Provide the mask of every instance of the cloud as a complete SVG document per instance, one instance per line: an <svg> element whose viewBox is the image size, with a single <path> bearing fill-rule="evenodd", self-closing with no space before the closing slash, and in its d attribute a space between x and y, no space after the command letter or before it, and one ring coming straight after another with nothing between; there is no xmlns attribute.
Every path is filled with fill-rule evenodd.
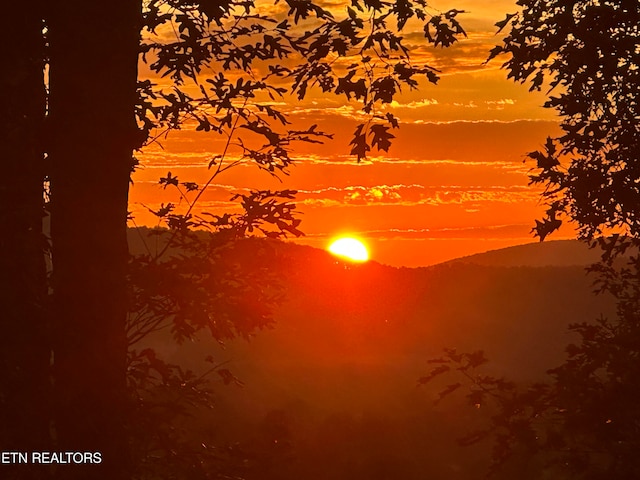
<svg viewBox="0 0 640 480"><path fill-rule="evenodd" d="M391 103L383 105L383 109L386 110L417 109L437 105L439 104L438 100L431 98L423 98L423 99L406 103L400 103L396 100L393 100Z"/></svg>
<svg viewBox="0 0 640 480"><path fill-rule="evenodd" d="M299 190L297 200L300 204L310 207L343 206L341 207L381 205L411 206L428 205L434 206L451 205L463 206L471 211L487 204L534 202L538 199L539 194L530 188L522 186L429 186L414 184L410 185L399 184L391 185L332 187L314 190Z"/></svg>
<svg viewBox="0 0 640 480"><path fill-rule="evenodd" d="M516 223L512 224L492 225L474 227L446 228L399 229L395 228L372 230L364 230L351 233L362 237L379 240L391 240L410 239L414 240L427 239L484 239L507 238L521 239L522 238L530 238L531 224L523 223ZM311 238L330 238L335 235L335 232L316 232L306 235Z"/></svg>

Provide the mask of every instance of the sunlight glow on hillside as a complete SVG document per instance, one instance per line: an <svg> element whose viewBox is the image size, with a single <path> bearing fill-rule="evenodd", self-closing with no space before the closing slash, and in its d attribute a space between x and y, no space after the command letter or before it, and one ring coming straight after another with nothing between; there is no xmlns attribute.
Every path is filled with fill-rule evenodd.
<svg viewBox="0 0 640 480"><path fill-rule="evenodd" d="M327 250L333 254L353 261L362 262L369 260L369 253L365 245L361 241L351 237L342 237L332 242Z"/></svg>

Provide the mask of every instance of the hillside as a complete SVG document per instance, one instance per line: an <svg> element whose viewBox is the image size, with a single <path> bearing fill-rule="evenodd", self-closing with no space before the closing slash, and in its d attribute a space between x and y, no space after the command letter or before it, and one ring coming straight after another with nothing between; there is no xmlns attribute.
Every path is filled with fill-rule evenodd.
<svg viewBox="0 0 640 480"><path fill-rule="evenodd" d="M446 346L462 351L485 350L491 361L483 371L521 381L543 379L545 370L561 362L565 346L572 340L565 329L569 323L592 320L601 312L612 312L611 301L591 295L590 281L581 266L503 266L553 258L562 249L572 250L576 245L553 242L475 256L475 262L463 261L416 269L390 267L373 262L352 265L311 247L275 242L271 246L273 269L279 272L285 300L274 313L274 328L257 333L251 341L237 340L221 346L203 336L198 342L179 347L166 339L155 345L172 360L196 368L206 355L213 355L218 362L225 362L244 383L244 388L219 387L218 409L200 423L215 428L220 442L242 445L255 455L244 476L249 480L344 479L382 480L435 478L479 480L487 455L485 449L459 450L454 440L482 421L490 409L478 411L463 406L463 394L435 406L433 402L443 384L417 388L417 379L434 367L427 360L438 356ZM227 252L231 261L248 268L254 260L260 242L240 242ZM443 378L444 385L455 380Z"/></svg>
<svg viewBox="0 0 640 480"><path fill-rule="evenodd" d="M463 257L446 262L450 264L468 264L505 267L512 266L529 266L533 267L554 266L585 266L599 261L599 252L590 249L582 242L575 240L560 240L548 241L514 246Z"/></svg>

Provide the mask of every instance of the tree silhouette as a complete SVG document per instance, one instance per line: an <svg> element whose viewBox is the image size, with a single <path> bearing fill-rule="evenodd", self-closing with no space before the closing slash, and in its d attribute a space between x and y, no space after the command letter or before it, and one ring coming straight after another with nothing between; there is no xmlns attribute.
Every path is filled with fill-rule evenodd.
<svg viewBox="0 0 640 480"><path fill-rule="evenodd" d="M173 257L130 260L126 242L127 198L134 150L146 143L150 133L195 123L196 129L224 134L240 151L242 157L273 175L285 173L292 160L290 147L296 141L316 141L327 136L313 126L300 130L290 129L285 115L273 107L272 100L290 91L300 100L313 88L360 102L369 119L356 128L350 150L360 160L374 147L386 152L399 122L391 113L377 114L377 105L391 102L401 87L416 88L419 75L435 84L438 72L427 65L413 65L400 32L411 18L423 23L426 40L437 46L450 46L463 31L456 18L459 11L431 14L424 1L352 1L336 20L333 13L309 1L289 1L278 15L265 15L256 3L242 1L212 2L118 0L107 5L75 1L11 5L11 28L5 31L10 43L23 42L12 53L18 69L2 72L3 85L16 92L15 101L4 106L3 159L7 174L2 179L3 265L8 297L7 334L3 341L3 407L33 406L37 419L17 415L6 423L7 445L20 441L19 429L35 441L33 448L49 441L59 451L101 451L102 464L39 470L36 474L64 479L88 478L116 480L133 476L134 467L128 445L132 413L126 375L139 374L137 387L151 379L139 373L158 374L154 392L174 383L198 385L188 373L169 368L147 351L128 353L132 323L126 323L130 306L144 312L133 326L133 335L141 334L169 316L179 337L208 326L215 338L248 333L267 318L258 311L257 323L239 324L233 301L224 304L227 323L211 323L211 294L200 295L202 287L223 286L205 270L210 264L180 263ZM257 192L239 197L246 214L195 219L191 211L178 215L167 205L157 214L167 220L172 232L167 248L193 248L193 252L220 254L220 239L237 238L257 229L270 236L300 233L289 202L293 192ZM49 344L41 315L45 292L41 220L44 175L49 183L46 192L50 199L53 303ZM142 283L130 284L143 264L146 274L155 269L168 278L170 290L147 296L146 304L139 304ZM154 71L175 81L171 91L158 90L152 82L138 79L138 59L140 52ZM49 359L53 358L53 415L47 419L44 389L48 387ZM179 278L173 268L193 275L189 298L180 298ZM215 176L230 166L226 149L209 162ZM208 227L217 234L202 242L187 231L194 226ZM167 176L164 183L200 193L205 188ZM45 96L42 67L47 62L49 95ZM234 137L239 128L251 135L251 142ZM207 68L216 71L201 83L198 76ZM217 369L225 381L233 381L225 369ZM53 420L53 437L48 436L49 419ZM18 448L32 448L29 441ZM46 110L46 129L41 129ZM23 352L35 352L25 359Z"/></svg>
<svg viewBox="0 0 640 480"><path fill-rule="evenodd" d="M48 120L51 135L48 147L50 167L53 312L53 337L56 446L63 451L100 451L105 458L99 466L89 464L62 469L56 474L62 478L125 478L129 468L123 421L127 398L126 383L126 274L128 255L126 234L127 194L133 165L132 153L140 138L134 112L136 102L137 62L142 14L139 2L124 0L109 3L109 16L102 20L105 5L75 1L57 3L47 14L50 67Z"/></svg>
<svg viewBox="0 0 640 480"><path fill-rule="evenodd" d="M49 406L41 401L48 396L49 363L50 351L48 343L47 288L44 251L47 245L41 228L44 212L43 185L45 177L43 128L46 104L45 86L43 76L45 42L42 33L41 1L29 2L11 2L3 7L7 25L0 34L6 64L0 71L0 89L3 93L0 103L0 160L2 167L0 178L0 289L0 327L3 333L0 344L0 450L42 450L48 447ZM38 472L7 467L2 470L6 478L38 478Z"/></svg>
<svg viewBox="0 0 640 480"><path fill-rule="evenodd" d="M505 53L510 58L503 64L515 82L530 82L531 91L549 87L550 98L543 106L556 110L560 116L563 133L560 137L548 140L543 150L529 153L529 157L536 162L538 172L531 177L533 183L546 186L543 196L548 208L545 218L536 225L536 233L541 239L558 228L562 217L566 215L578 226L581 238L588 240L600 235L615 232L636 236L638 232L638 182L639 174L636 165L638 146L638 91L640 54L637 49L640 15L636 1L606 1L595 3L588 1L566 2L552 0L518 1L523 9L498 24L501 29L510 24L511 30L502 43L492 50L491 58Z"/></svg>
<svg viewBox="0 0 640 480"><path fill-rule="evenodd" d="M264 290L264 285L274 285L273 268L258 268L253 271L235 271L233 262L224 261L231 254L228 241L256 233L272 238L301 234L293 203L295 191L257 191L232 197L241 203L243 214L218 216L195 212L194 207L206 186L226 170L247 161L273 176L286 175L294 160L294 144L301 142L317 143L331 137L314 126L292 129L286 115L273 104L289 90L301 100L314 85L327 94L333 93L360 101L370 120L358 126L352 141L352 154L361 160L372 147L387 150L393 137L388 131L399 126L392 114L376 115L376 105L390 102L401 86L417 87L416 77L423 74L434 83L437 79L434 69L409 64L408 51L396 29L405 25L398 15L423 17L426 32L435 27L433 42L451 44L456 34L464 33L451 12L438 21L425 13L419 4L373 6L353 4L359 13L349 7L343 19L312 3L289 3L289 10L265 16L258 7L243 4L242 11L229 27L225 20L235 9L200 12L196 5L176 3L163 15L164 2L149 3L147 31L143 45L143 56L155 72L174 80L172 88L161 90L149 80L139 83L142 100L137 115L148 132L158 128L162 133L190 122L200 131L226 136L225 148L210 160L211 177L204 186L182 181L170 172L159 181L163 187L179 189L183 211L175 204L162 205L154 214L165 222L171 232L160 250L135 259L133 272L138 309L131 312L130 332L135 336L161 324L169 325L178 340L205 329L219 341L238 335L246 336L271 322L270 312L277 291ZM157 402L155 394L170 385L171 370L144 351L131 350L142 370L159 366L166 373L156 378L151 391L143 384L147 404ZM179 469L187 469L191 478L203 474L197 460L203 456L192 455L189 465L178 459ZM181 298L175 288L162 289L162 284L173 285L184 283ZM208 238L190 231L194 227L213 232ZM168 37L160 32L170 24L177 34ZM234 381L224 369L218 371L225 382ZM340 57L350 58L350 66L340 65ZM179 248L180 256L166 255L171 249ZM164 461L175 465L176 457L167 456ZM203 83L200 73L207 69L209 74ZM395 18L395 29L385 26ZM366 22L359 15L370 16Z"/></svg>
<svg viewBox="0 0 640 480"><path fill-rule="evenodd" d="M617 303L617 317L570 325L579 340L567 347L567 361L548 372L549 381L521 387L505 379L484 375L478 370L486 360L480 351L470 355L447 351L425 382L442 373L458 371L472 384L468 399L473 406L493 405L494 412L489 429L469 435L462 443L474 443L490 435L495 438L492 472L526 468L536 478L624 479L640 477L640 463L636 452L640 446L640 412L637 401L640 390L638 363L640 356L640 256L639 191L640 114L638 110L640 53L640 10L636 1L584 1L536 0L517 2L522 9L496 25L501 29L511 28L503 43L491 51L491 58L503 54L510 56L504 66L515 81L529 82L531 90L549 87L551 96L544 106L558 111L563 135L548 139L542 150L527 154L537 164L530 182L545 186L543 198L548 208L544 219L536 222L534 232L541 240L560 227L563 218L571 220L578 228L580 238L602 251L602 260L588 269L596 275L596 291L613 295ZM456 389L444 390L445 395Z"/></svg>

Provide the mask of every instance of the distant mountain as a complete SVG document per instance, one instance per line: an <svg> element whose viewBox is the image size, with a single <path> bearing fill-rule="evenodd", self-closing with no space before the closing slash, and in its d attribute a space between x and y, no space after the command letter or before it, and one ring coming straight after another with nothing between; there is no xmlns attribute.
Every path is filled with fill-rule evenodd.
<svg viewBox="0 0 640 480"><path fill-rule="evenodd" d="M444 262L439 265L460 264L466 264L501 267L525 266L534 267L557 266L586 266L599 260L599 253L595 250L591 250L582 242L575 240L556 240L552 241L538 242L514 246L461 257ZM146 227L128 229L128 238L130 249L133 253L156 252L163 243L164 236L151 233L158 230ZM291 255L313 257L334 258L327 251L308 246L288 242L284 244ZM373 265L378 262L368 262Z"/></svg>
<svg viewBox="0 0 640 480"><path fill-rule="evenodd" d="M256 342L286 342L277 349L285 353L289 347L310 359L315 354L319 363L368 361L388 362L390 358L412 362L420 357L438 354L444 346L464 349L484 349L506 374L526 377L541 373L561 360L568 340L566 330L570 323L593 320L600 312L612 313L611 299L592 295L592 281L583 266L595 260L579 242L561 241L515 247L477 255L470 261L449 262L431 267L411 268L394 268L374 262L354 264L340 260L324 251L306 246L284 244L280 253L286 272L283 281L288 300L276 313L277 323L274 330L257 336ZM280 357L279 363L287 363Z"/></svg>
<svg viewBox="0 0 640 480"><path fill-rule="evenodd" d="M229 368L245 383L244 388L220 386L217 397L218 407L198 420L198 427L217 432L220 441L251 452L248 470L241 475L248 480L343 480L440 479L479 480L490 455L489 449L457 449L455 439L482 425L492 410L490 403L479 409L466 405L467 387L434 406L440 390L462 380L453 374L420 389L416 381L436 366L428 361L440 355L444 347L456 348L460 353L483 349L491 361L482 372L520 381L543 379L545 370L561 363L566 345L577 339L566 331L569 323L593 321L602 313L612 315L612 299L591 294L591 281L583 266L593 260L580 243L560 241L514 247L424 268L396 268L373 262L355 264L339 260L323 250L290 243L250 240L237 242L224 257L245 268L255 262L259 251L269 251L271 269L277 272L285 301L274 311L274 328L258 332L249 342L240 339L221 345L206 336L180 346L165 336L152 345L170 360L197 369L201 359L209 355ZM156 238L144 240L149 248Z"/></svg>
<svg viewBox="0 0 640 480"><path fill-rule="evenodd" d="M257 345L264 349L263 362L271 358L270 349L279 353L272 359L281 365L310 363L386 362L390 358L409 360L437 355L444 347L487 350L491 358L504 367L504 372L526 377L543 372L561 360L568 340L566 329L569 324L595 319L600 312L609 314L613 311L611 298L592 295L592 279L586 275L584 266L596 260L598 255L577 241L557 241L517 246L462 258L431 267L399 268L383 265L373 261L359 264L341 260L324 251L310 246L268 240L251 239L237 243L228 250L227 261L243 266L243 272L250 268L261 245L267 242L270 268L278 273L285 301L273 314L276 322L273 330L258 333L250 348L242 342L225 348L227 353L238 348L243 351L238 357L253 356ZM148 245L157 240L155 235L144 241Z"/></svg>
<svg viewBox="0 0 640 480"><path fill-rule="evenodd" d="M533 243L509 247L463 257L448 261L447 264L466 264L507 267L512 266L529 266L533 267L552 266L585 266L599 261L599 251L589 249L584 243L576 240L558 240Z"/></svg>

